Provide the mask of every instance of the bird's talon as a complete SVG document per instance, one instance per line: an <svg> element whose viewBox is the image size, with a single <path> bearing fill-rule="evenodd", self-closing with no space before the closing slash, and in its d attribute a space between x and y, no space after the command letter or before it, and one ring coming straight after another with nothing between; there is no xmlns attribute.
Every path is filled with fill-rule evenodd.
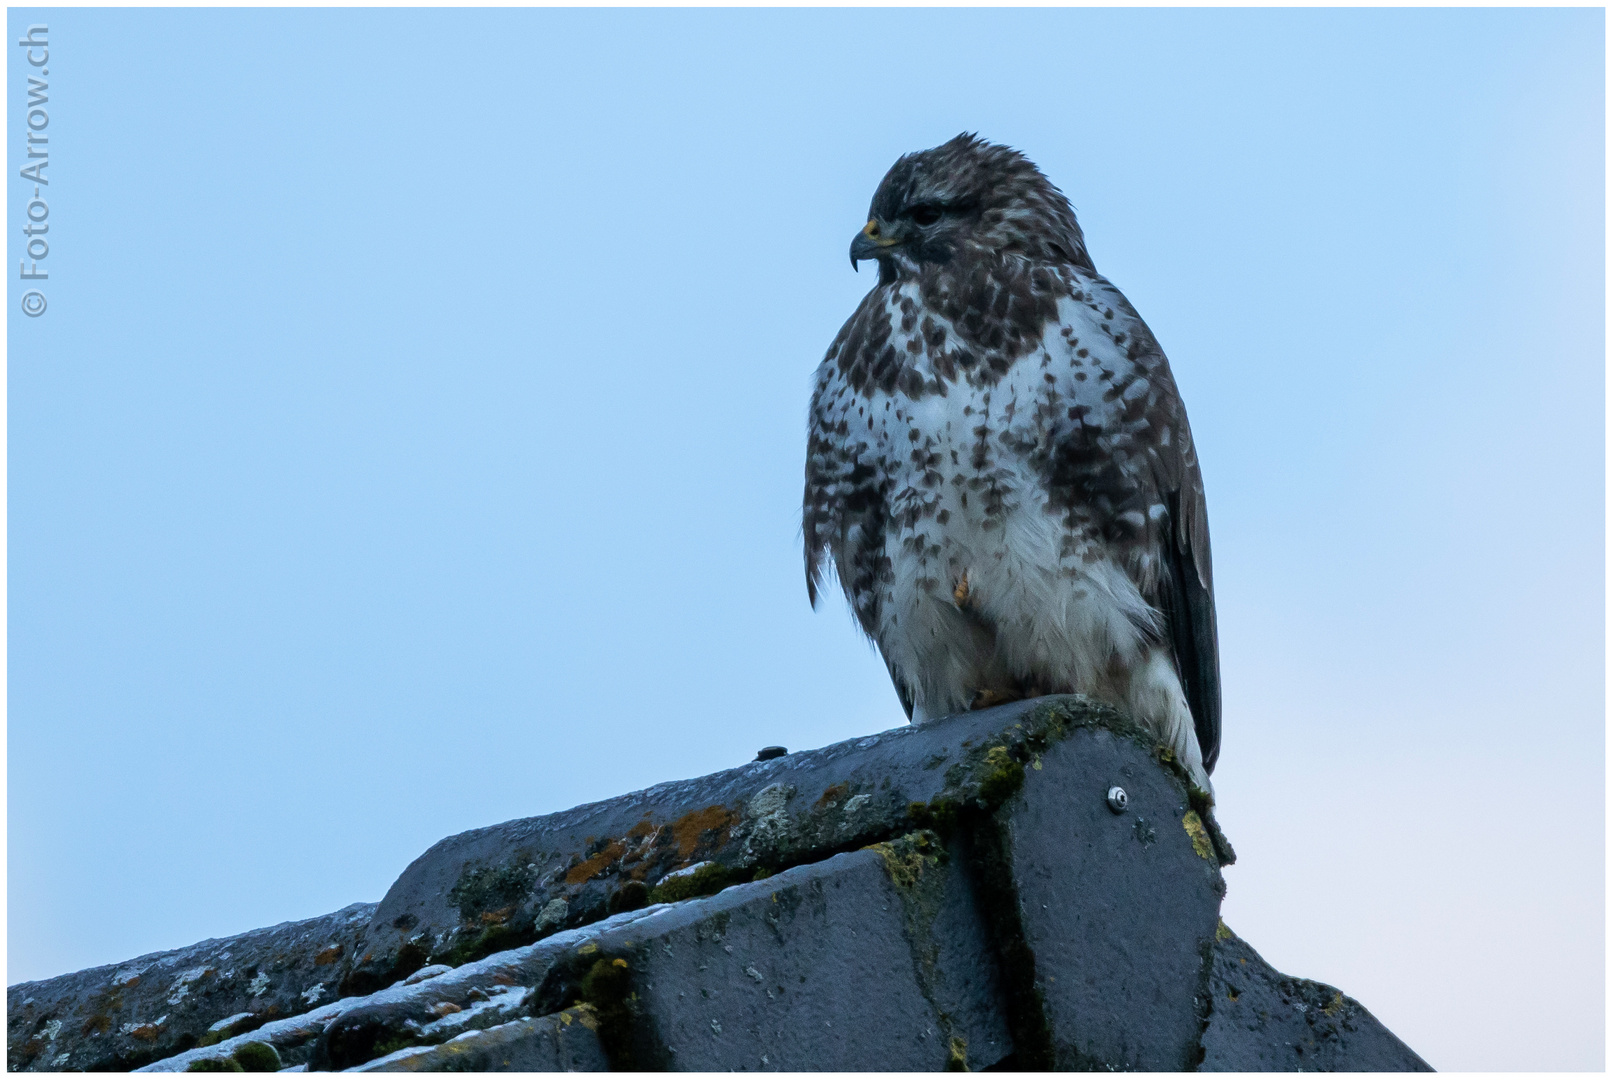
<svg viewBox="0 0 1613 1080"><path fill-rule="evenodd" d="M971 711L987 708L1017 700L1013 695L999 690L979 690L970 704Z"/></svg>
<svg viewBox="0 0 1613 1080"><path fill-rule="evenodd" d="M961 608L967 606L970 596L968 573L965 569L953 591L953 598L956 605Z"/></svg>

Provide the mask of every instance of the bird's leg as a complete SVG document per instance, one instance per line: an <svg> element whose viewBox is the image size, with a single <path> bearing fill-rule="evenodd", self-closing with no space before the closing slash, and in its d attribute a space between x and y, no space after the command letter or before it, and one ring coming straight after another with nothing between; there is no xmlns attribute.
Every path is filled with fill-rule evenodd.
<svg viewBox="0 0 1613 1080"><path fill-rule="evenodd" d="M1020 696L1009 690L991 688L977 690L974 697L969 706L970 711L987 708L1020 700Z"/></svg>
<svg viewBox="0 0 1613 1080"><path fill-rule="evenodd" d="M1033 675L1014 679L1010 687L978 690L970 706L971 711L978 709L1044 696L1054 692L1045 680Z"/></svg>
<svg viewBox="0 0 1613 1080"><path fill-rule="evenodd" d="M960 576L958 581L953 590L953 598L955 605L961 608L965 608L969 605L970 595L970 589L967 569L965 569Z"/></svg>
<svg viewBox="0 0 1613 1080"><path fill-rule="evenodd" d="M966 567L961 573L952 592L952 598L956 607L976 625L985 626L979 613L971 608L971 593L968 571ZM1019 700L1017 696L1011 689L992 687L977 689L969 705L971 711Z"/></svg>
<svg viewBox="0 0 1613 1080"><path fill-rule="evenodd" d="M1141 663L1130 670L1125 702L1134 719L1155 734L1161 745L1186 771L1193 785L1204 791L1213 804L1214 791L1203 763L1192 714L1186 700L1174 662L1161 646L1154 646Z"/></svg>

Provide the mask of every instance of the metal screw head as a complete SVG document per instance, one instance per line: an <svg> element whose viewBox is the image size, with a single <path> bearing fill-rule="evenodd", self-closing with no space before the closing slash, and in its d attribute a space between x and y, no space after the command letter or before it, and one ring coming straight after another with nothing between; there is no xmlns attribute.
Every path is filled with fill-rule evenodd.
<svg viewBox="0 0 1613 1080"><path fill-rule="evenodd" d="M1107 793L1106 801L1109 808L1116 814L1122 814L1127 807L1128 797L1124 789L1118 786L1112 786Z"/></svg>

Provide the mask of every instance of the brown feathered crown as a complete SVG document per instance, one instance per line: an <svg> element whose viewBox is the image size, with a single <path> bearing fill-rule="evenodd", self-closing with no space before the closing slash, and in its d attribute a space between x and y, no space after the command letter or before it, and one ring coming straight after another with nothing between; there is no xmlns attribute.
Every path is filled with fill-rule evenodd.
<svg viewBox="0 0 1613 1080"><path fill-rule="evenodd" d="M1068 264L1092 270L1080 227L1067 199L1026 156L1009 147L991 143L965 132L937 147L904 155L891 168L878 187L870 207L871 225L890 239L900 237L901 254L919 264L947 262L958 257L1018 255L1049 264Z"/></svg>

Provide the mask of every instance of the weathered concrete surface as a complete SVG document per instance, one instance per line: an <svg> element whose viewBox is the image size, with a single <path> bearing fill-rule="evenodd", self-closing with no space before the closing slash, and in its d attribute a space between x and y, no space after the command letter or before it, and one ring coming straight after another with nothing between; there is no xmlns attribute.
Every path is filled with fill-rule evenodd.
<svg viewBox="0 0 1613 1080"><path fill-rule="evenodd" d="M311 1069L353 1068L401 1041L441 1043L461 1026L506 1023L522 1010L540 1014L582 997L598 1009L608 1050L618 1068L696 1070L936 1069L994 1064L1010 1051L995 965L966 868L931 834L918 834L871 849L837 856L702 898L621 915L480 961L416 985L395 987L352 1004L321 1036L308 1061ZM483 991L495 977L510 980L502 994Z"/></svg>
<svg viewBox="0 0 1613 1080"><path fill-rule="evenodd" d="M678 899L687 893L650 895L672 871L708 862L699 892L878 841L923 824L925 806L954 807L978 804L991 794L986 754L995 747L1022 761L1071 730L1097 725L1121 733L1146 752L1154 741L1114 710L1083 697L1046 697L934 721L646 790L543 817L522 819L446 838L409 865L384 898L369 929L343 971L342 993L365 993L388 985L429 961L459 963L657 899Z"/></svg>
<svg viewBox="0 0 1613 1080"><path fill-rule="evenodd" d="M466 1032L441 1045L406 1048L349 1070L355 1072L419 1071L492 1072L545 1072L608 1071L609 1064L597 1035L598 1022L589 1006L582 1006L543 1017L528 1017L485 1029Z"/></svg>
<svg viewBox="0 0 1613 1080"><path fill-rule="evenodd" d="M1152 739L1110 709L1079 698L1047 698L907 728L444 840L410 866L381 903L10 990L11 1068L87 1067L179 1071L265 1041L291 1067L393 1071L593 1068L720 1069L1403 1069L1427 1067L1358 1005L1331 988L1277 974L1216 921L1230 853L1204 801ZM1115 785L1128 792L1121 814L1105 798Z"/></svg>
<svg viewBox="0 0 1613 1080"><path fill-rule="evenodd" d="M334 998L342 961L350 960L354 939L369 923L376 904L355 904L332 914L298 922L288 922L225 939L209 939L186 948L150 954L124 963L94 968L47 980L21 983L8 988L8 1069L13 1070L124 1071L196 1044L220 1019L243 1013L234 1030L246 1031L274 1019L303 1013Z"/></svg>
<svg viewBox="0 0 1613 1080"><path fill-rule="evenodd" d="M1257 952L1223 926L1218 933L1209 985L1211 1012L1203 1038L1204 1056L1199 1071L1335 1071L1368 1072L1433 1071L1431 1067L1358 1003L1331 986L1280 974L1262 959Z"/></svg>
<svg viewBox="0 0 1613 1080"><path fill-rule="evenodd" d="M536 944L491 956L416 982L403 982L363 998L348 998L298 1018L267 1024L251 1033L208 1047L197 1047L145 1066L143 1072L182 1072L198 1060L228 1057L243 1042L256 1039L271 1043L290 1064L309 1063L316 1069L346 1068L377 1057L376 1045L391 1037L423 1043L441 1042L470 1030L491 1027L533 1013L528 998L532 988L543 983L551 970L572 951L605 931L642 919L657 908L617 915L594 925L558 934ZM341 1023L333 1038L321 1039L339 1018ZM322 1044L317 1059L314 1052L316 1040ZM330 1052L333 1042L337 1053L333 1063Z"/></svg>
<svg viewBox="0 0 1613 1080"><path fill-rule="evenodd" d="M303 1064L314 1041L339 1014L358 1000L349 998L321 1006L301 1015L267 1023L246 1034L235 1035L217 1043L184 1051L141 1067L135 1072L163 1072L184 1071L194 1062L201 1060L223 1060L231 1057L247 1043L257 1041L265 1042L274 1048L281 1057L284 1065Z"/></svg>
<svg viewBox="0 0 1613 1080"><path fill-rule="evenodd" d="M996 833L980 844L1001 874L986 876L1000 886L990 905L998 917L1010 988L1014 995L1019 1067L1093 1070L1189 1071L1196 1063L1203 1016L1206 970L1225 887L1211 842L1182 785L1135 741L1099 727L1083 727L1048 745L1026 772L1022 790L1002 804L993 817ZM1105 799L1115 785L1129 795L1124 813L1115 814Z"/></svg>
<svg viewBox="0 0 1613 1080"><path fill-rule="evenodd" d="M786 871L769 879L661 910L643 921L600 936L585 983L605 1024L602 1033L618 1070L928 1071L993 1065L1011 1051L996 974L967 875L933 837L921 835Z"/></svg>

